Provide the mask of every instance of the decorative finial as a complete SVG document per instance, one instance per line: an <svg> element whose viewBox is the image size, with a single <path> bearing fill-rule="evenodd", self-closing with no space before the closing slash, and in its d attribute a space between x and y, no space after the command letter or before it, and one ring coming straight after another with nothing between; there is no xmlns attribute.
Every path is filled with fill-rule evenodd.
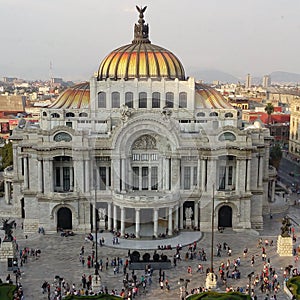
<svg viewBox="0 0 300 300"><path fill-rule="evenodd" d="M149 28L148 24L145 25L144 15L145 9L146 11L147 6L143 7L136 6L136 8L139 13L139 17L138 24L135 24L134 27L134 41L133 39L132 43L150 43L149 38L148 40Z"/></svg>

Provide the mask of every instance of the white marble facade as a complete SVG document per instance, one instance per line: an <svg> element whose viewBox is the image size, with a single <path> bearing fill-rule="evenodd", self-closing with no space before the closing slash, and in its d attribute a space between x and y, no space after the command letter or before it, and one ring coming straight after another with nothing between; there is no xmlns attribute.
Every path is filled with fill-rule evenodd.
<svg viewBox="0 0 300 300"><path fill-rule="evenodd" d="M42 226L47 233L54 232L60 227L78 232L90 232L95 206L100 212L101 225L110 230L118 230L123 236L129 227L134 228L134 233L138 238L143 224L152 224L153 236L159 236L159 225L163 225L168 236L186 227L187 212L192 223L191 230L211 231L211 214L215 213L215 227L231 227L235 230L263 229L263 214L273 193L268 190L274 186L269 181L269 147L271 139L269 131L258 124L242 130L238 111L233 108L214 89L196 82L194 78L186 78L183 70L181 75L162 76L162 71L146 74L142 79L139 73L135 78L122 78L122 72L115 69L116 78L104 78L100 67L99 72L87 82L65 91L55 103L41 112L40 128L23 127L15 129L12 136L14 159L13 170L7 171L6 182L6 201L14 207L15 215L24 217L24 232L35 232ZM135 37L134 43L144 43L146 47L154 47L147 39ZM211 203L214 189L214 208ZM11 184L14 191L11 195Z"/></svg>

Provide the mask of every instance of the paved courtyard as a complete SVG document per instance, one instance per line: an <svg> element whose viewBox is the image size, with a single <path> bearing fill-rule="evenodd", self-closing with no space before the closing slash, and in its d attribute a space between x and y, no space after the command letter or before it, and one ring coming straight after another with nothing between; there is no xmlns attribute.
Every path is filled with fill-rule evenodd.
<svg viewBox="0 0 300 300"><path fill-rule="evenodd" d="M98 257L103 260L105 266L106 258L110 260L115 257L119 257L125 260L129 249L139 249L141 254L148 252L152 255L158 244L169 244L173 246L179 243L185 245L181 251L182 261L178 261L177 266L165 271L165 279L169 280L170 290L160 289L158 271L154 271L152 284L146 288L146 292L139 295L136 299L180 299L179 279L189 279L188 290L205 285L205 270L210 266L210 256L211 234L196 232L184 232L174 238L163 240L145 241L120 239L120 245L112 245L112 235L108 233L98 234L105 239L105 245L98 248ZM93 274L93 269L89 269L81 264L79 260L80 247L85 246L85 258L92 253L92 243L85 241L85 236L80 234L68 237L62 237L58 234L50 235L44 235L34 234L25 239L20 224L21 220L17 220L18 225L15 233L19 248L27 247L41 250L40 257L29 257L28 263L21 267L22 275L21 281L25 295L25 299L47 299L47 295L42 295L41 286L44 280L53 283L56 275L64 278L71 286L74 282L76 287L80 288L82 274ZM283 211L284 202L277 200L273 208L273 218L265 216L264 230L258 234L254 231L248 231L237 233L227 228L223 233L215 232L214 244L227 242L232 251L231 258L223 250L220 257L214 256L214 267L216 271L222 262L226 263L228 259L232 261L241 256L241 265L239 269L241 273L241 279L237 280L231 278L227 278L227 285L234 288L247 286L249 273L261 274L263 263L261 259L261 248L257 247L258 239L274 241L274 246L266 246L267 257L278 274L281 287L283 288L283 268L289 265L298 266L293 257L279 257L276 252L276 245L277 237L280 232L282 216L289 214L295 222L295 231L297 236L299 231L300 215L300 207L291 205L287 211ZM107 287L109 291L116 289L119 293L123 285L123 271L121 267L119 274L114 275L113 267L109 266L108 270L103 269L101 273L102 285ZM197 259L185 260L185 255L188 250L187 245L198 239L197 250L204 247L208 260L203 262ZM5 263L1 263L0 278L4 281L8 272ZM159 254L163 252L172 260L175 250L158 250ZM289 299L281 288L276 299ZM261 293L258 285L255 290L259 300L266 296ZM203 263L204 273L196 272L199 263ZM243 250L246 246L249 250L247 256L243 258ZM253 254L256 262L252 268L250 261ZM145 272L136 270L138 279ZM225 290L224 286L219 282L218 290ZM188 266L192 266L192 274L187 273ZM289 201L293 204L293 198ZM149 248L154 250L143 250ZM51 291L55 290L51 286Z"/></svg>

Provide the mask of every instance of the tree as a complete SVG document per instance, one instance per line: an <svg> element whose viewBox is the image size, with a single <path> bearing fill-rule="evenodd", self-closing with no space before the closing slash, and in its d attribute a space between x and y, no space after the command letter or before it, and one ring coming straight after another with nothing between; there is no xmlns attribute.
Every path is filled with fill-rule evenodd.
<svg viewBox="0 0 300 300"><path fill-rule="evenodd" d="M265 106L265 110L268 115L268 124L269 124L271 119L271 115L274 111L274 107L272 103L267 103L266 108Z"/></svg>
<svg viewBox="0 0 300 300"><path fill-rule="evenodd" d="M279 166L282 156L282 151L279 143L277 143L271 147L270 152L270 164L276 168L277 170L279 167Z"/></svg>
<svg viewBox="0 0 300 300"><path fill-rule="evenodd" d="M2 158L2 164L0 168L2 171L7 167L13 164L13 156L12 143L10 142L6 144L1 148L0 154Z"/></svg>

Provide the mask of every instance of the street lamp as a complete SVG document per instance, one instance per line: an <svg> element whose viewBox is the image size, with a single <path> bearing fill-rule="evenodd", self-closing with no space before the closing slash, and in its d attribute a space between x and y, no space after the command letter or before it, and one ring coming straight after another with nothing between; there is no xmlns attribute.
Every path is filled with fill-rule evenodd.
<svg viewBox="0 0 300 300"><path fill-rule="evenodd" d="M215 288L217 284L217 279L213 269L213 257L214 239L214 189L215 187L213 183L213 186L212 205L212 209L211 214L212 212L211 221L211 261L210 272L207 273L206 280L206 286L208 289Z"/></svg>
<svg viewBox="0 0 300 300"><path fill-rule="evenodd" d="M254 272L251 272L251 273L247 275L249 280L249 286L248 295L251 296L251 281L252 277L254 274Z"/></svg>

